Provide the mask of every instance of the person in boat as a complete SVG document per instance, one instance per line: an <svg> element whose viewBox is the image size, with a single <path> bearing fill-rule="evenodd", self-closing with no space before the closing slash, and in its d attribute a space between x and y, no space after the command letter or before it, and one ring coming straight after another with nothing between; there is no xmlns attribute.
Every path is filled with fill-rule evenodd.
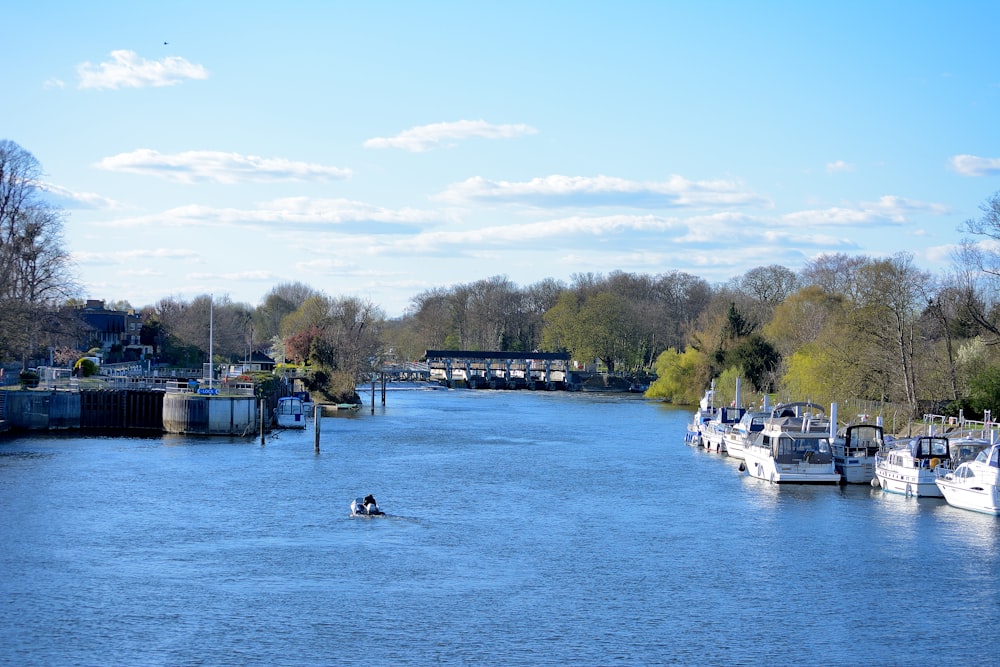
<svg viewBox="0 0 1000 667"><path fill-rule="evenodd" d="M368 494L363 500L364 506L369 510L377 510L378 506L376 500L372 494Z"/></svg>

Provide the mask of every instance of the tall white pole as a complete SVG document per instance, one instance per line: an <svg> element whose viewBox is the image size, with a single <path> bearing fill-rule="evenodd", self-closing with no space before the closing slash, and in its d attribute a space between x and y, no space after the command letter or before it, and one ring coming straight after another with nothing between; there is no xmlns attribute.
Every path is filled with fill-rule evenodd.
<svg viewBox="0 0 1000 667"><path fill-rule="evenodd" d="M210 294L210 334L209 357L209 362L208 366L209 370L209 389L213 388L213 381L214 377L213 366L213 357L214 315L214 294Z"/></svg>

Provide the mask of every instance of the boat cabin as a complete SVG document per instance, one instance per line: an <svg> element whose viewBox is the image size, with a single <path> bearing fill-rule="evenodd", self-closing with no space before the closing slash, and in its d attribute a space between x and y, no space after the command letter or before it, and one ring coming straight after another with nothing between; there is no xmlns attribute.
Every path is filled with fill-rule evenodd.
<svg viewBox="0 0 1000 667"><path fill-rule="evenodd" d="M869 424L856 424L846 428L844 443L844 453L848 456L874 456L883 446L883 428L877 425Z"/></svg>
<svg viewBox="0 0 1000 667"><path fill-rule="evenodd" d="M949 441L946 437L936 436L922 436L912 439L908 446L908 450L910 455L914 461L914 467L926 467L932 459L945 460L950 459L950 452Z"/></svg>
<svg viewBox="0 0 1000 667"><path fill-rule="evenodd" d="M818 463L829 463L833 461L829 440L825 437L801 437L804 433L787 432L776 435L763 435L763 444L770 447L772 457L778 464L790 464L799 462Z"/></svg>

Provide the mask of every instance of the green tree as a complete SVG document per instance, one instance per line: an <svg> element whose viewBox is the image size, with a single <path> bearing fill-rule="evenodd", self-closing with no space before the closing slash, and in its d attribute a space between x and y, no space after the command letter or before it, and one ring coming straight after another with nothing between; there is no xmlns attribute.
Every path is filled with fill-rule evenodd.
<svg viewBox="0 0 1000 667"><path fill-rule="evenodd" d="M651 398L658 398L680 405L697 404L705 387L710 381L708 358L703 352L690 347L681 353L674 348L668 348L659 355L656 364L656 379L650 386L645 395Z"/></svg>

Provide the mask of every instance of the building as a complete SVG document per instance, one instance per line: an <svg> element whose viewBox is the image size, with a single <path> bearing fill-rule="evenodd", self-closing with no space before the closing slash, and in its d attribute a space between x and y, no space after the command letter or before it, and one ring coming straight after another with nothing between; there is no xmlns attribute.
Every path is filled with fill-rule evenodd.
<svg viewBox="0 0 1000 667"><path fill-rule="evenodd" d="M108 359L115 345L120 347L123 360L138 360L151 350L145 349L140 342L141 318L132 311L120 311L107 309L103 300L87 300L86 305L78 310L78 314L86 326L84 338L80 343L80 347L89 349L94 342L101 348L104 359Z"/></svg>

